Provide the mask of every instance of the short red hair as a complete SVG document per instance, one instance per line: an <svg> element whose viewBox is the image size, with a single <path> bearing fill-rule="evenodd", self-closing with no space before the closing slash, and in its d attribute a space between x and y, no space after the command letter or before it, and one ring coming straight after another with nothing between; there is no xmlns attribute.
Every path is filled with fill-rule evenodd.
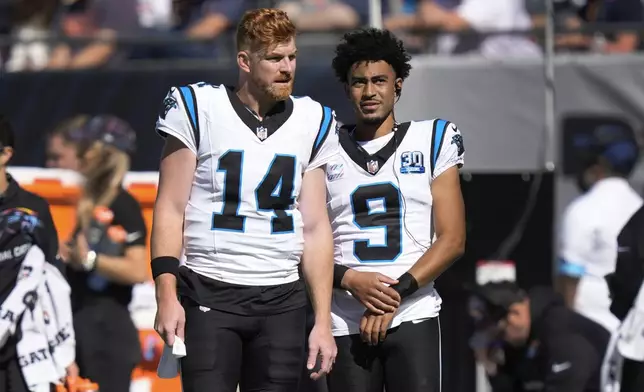
<svg viewBox="0 0 644 392"><path fill-rule="evenodd" d="M258 50L271 48L279 44L285 43L296 36L296 28L284 11L272 8L260 8L247 11L243 16L237 28L236 39L238 50Z"/></svg>

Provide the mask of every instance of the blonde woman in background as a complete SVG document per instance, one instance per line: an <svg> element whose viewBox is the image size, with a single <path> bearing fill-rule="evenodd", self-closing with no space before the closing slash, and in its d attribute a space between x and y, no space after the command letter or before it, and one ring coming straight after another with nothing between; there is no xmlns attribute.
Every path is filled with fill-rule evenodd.
<svg viewBox="0 0 644 392"><path fill-rule="evenodd" d="M141 358L138 334L127 309L132 297L132 286L147 280L146 229L140 206L133 196L123 188L123 180L130 167L130 155L135 149L135 134L128 124L114 116L98 116L87 119L79 128L69 127L60 136L69 144L75 147L79 158L78 172L83 175L85 180L77 209L77 225L68 247L63 247L61 253L68 265L68 278L72 291L72 307L77 338L77 359L81 375L98 383L101 392L125 392L129 390L132 371Z"/></svg>

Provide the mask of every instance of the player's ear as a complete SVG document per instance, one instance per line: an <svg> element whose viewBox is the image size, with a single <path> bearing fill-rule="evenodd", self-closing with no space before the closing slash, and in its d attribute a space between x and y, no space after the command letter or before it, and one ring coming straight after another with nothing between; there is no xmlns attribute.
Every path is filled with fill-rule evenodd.
<svg viewBox="0 0 644 392"><path fill-rule="evenodd" d="M249 55L248 52L242 50L238 52L237 57L237 61L239 68L243 70L245 72L250 72L250 66L251 60Z"/></svg>
<svg viewBox="0 0 644 392"><path fill-rule="evenodd" d="M345 93L348 98L350 98L350 92L349 85L350 84L346 83L343 85Z"/></svg>
<svg viewBox="0 0 644 392"><path fill-rule="evenodd" d="M397 98L400 97L402 90L403 81L402 78L397 78L395 81L395 93Z"/></svg>

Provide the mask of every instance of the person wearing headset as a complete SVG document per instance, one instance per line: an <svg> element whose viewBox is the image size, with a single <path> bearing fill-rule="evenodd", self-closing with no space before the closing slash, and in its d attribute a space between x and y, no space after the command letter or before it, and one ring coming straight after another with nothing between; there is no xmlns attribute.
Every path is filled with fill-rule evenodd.
<svg viewBox="0 0 644 392"><path fill-rule="evenodd" d="M334 370L327 376L329 392L357 392L381 390L415 392L439 392L441 387L441 351L439 315L442 300L434 288L434 280L463 254L465 242L465 215L458 171L465 161L462 134L452 122L438 119L397 123L394 114L394 106L401 93L404 80L410 73L409 56L400 40L387 30L367 29L348 33L337 47L333 67L338 78L344 86L355 112L356 124L338 127L340 151L326 166L327 203L334 236L335 251L334 288L332 306L332 326L338 349Z"/></svg>
<svg viewBox="0 0 644 392"><path fill-rule="evenodd" d="M572 202L564 213L560 237L559 260L559 289L569 307L602 325L610 332L615 332L620 323L610 310L611 301L605 276L614 271L618 249L617 238L622 229L631 217L644 203L638 193L628 184L628 179L639 157L639 149L632 129L618 124L599 123L590 132L576 134L574 142L580 169L577 173L578 186L584 193Z"/></svg>

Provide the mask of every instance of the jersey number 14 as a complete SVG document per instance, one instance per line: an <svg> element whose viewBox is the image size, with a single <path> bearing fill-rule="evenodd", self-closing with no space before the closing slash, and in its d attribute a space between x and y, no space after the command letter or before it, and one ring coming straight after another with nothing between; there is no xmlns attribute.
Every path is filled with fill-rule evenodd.
<svg viewBox="0 0 644 392"><path fill-rule="evenodd" d="M258 211L271 211L275 214L271 220L271 234L290 233L294 231L293 217L286 212L294 205L294 188L296 161L294 156L287 155L275 155L264 177L255 190L256 203ZM244 232L246 217L239 214L243 168L244 151L230 150L220 156L218 170L225 173L223 207L220 213L213 213L212 230L222 230L240 232Z"/></svg>

